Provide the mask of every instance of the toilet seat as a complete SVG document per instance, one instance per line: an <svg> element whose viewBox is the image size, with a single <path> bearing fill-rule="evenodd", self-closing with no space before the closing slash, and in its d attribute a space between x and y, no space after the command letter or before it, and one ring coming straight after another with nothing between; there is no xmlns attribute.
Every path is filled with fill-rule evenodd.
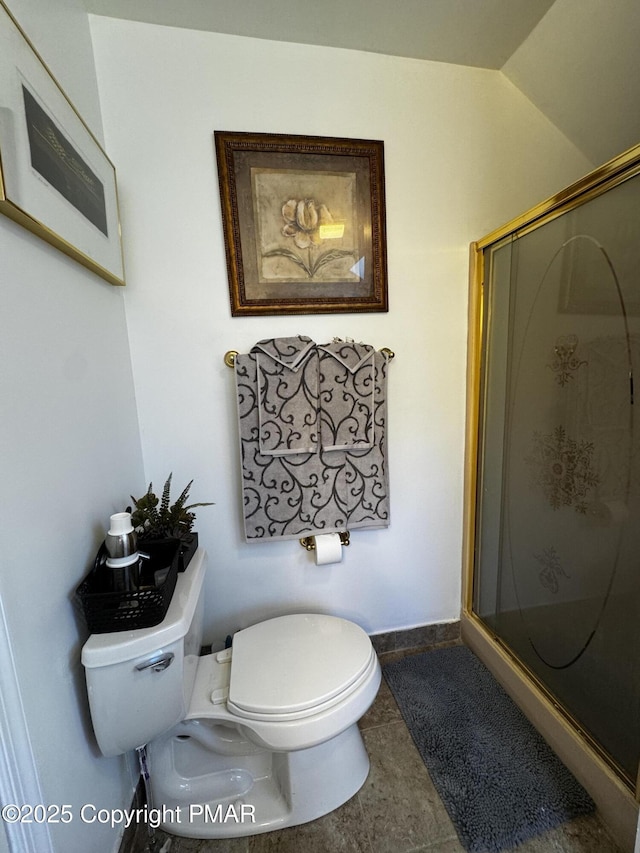
<svg viewBox="0 0 640 853"><path fill-rule="evenodd" d="M232 648L199 657L191 699L183 720L204 720L209 725L222 725L236 730L249 742L267 750L288 752L311 747L333 738L357 721L371 705L380 685L381 668L368 636L359 627L338 618L313 615L282 617L258 625L237 642L242 631L235 634ZM290 634L297 620L309 620L306 626L298 624L301 634ZM321 674L314 690L310 685L313 671ZM248 704L244 708L231 701L233 695ZM273 645L264 645L267 633L273 638ZM292 674L302 676L303 688L298 684ZM284 702L275 708L278 692ZM299 636L308 637L306 642L298 641Z"/></svg>
<svg viewBox="0 0 640 853"><path fill-rule="evenodd" d="M319 614L298 614L274 618L240 631L234 636L227 708L232 714L246 719L276 722L300 719L319 713L342 701L368 678L377 660L368 636L359 626L341 618Z"/></svg>

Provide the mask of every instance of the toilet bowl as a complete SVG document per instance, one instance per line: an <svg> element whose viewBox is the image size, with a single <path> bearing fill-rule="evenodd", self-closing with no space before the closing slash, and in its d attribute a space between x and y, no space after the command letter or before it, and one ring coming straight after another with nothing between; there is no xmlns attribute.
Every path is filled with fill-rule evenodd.
<svg viewBox="0 0 640 853"><path fill-rule="evenodd" d="M202 838L243 836L307 822L333 810L355 794L366 780L370 763L357 724L375 698L381 679L380 666L367 634L351 621L322 614L291 614L270 619L237 632L229 649L200 657L199 652L202 633L205 554L200 548L179 580L165 620L153 629L90 636L82 651L94 732L103 755L115 755L146 745L153 806L161 810L163 828L174 834Z"/></svg>

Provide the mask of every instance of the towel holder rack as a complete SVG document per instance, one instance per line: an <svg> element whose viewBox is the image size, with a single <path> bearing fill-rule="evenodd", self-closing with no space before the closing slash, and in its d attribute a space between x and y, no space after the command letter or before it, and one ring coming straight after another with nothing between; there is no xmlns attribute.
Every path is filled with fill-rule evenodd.
<svg viewBox="0 0 640 853"><path fill-rule="evenodd" d="M235 359L239 351L231 350L225 353L224 358L224 363L227 367L231 368L235 368ZM381 353L385 354L388 360L392 360L395 356L395 352L390 349L386 347L382 347L380 351Z"/></svg>

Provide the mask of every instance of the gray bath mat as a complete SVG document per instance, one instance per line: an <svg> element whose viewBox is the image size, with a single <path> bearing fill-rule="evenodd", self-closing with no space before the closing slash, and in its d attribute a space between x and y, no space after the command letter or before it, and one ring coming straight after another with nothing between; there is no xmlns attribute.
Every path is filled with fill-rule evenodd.
<svg viewBox="0 0 640 853"><path fill-rule="evenodd" d="M418 749L463 844L468 853L493 853L513 847L572 818L589 813L595 808L592 800L483 665L470 650L461 645L410 656L382 668Z"/></svg>

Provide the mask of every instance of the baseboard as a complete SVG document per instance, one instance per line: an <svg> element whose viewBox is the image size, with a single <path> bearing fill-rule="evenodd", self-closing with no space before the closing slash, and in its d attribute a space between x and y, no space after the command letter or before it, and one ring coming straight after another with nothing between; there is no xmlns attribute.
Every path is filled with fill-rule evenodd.
<svg viewBox="0 0 640 853"><path fill-rule="evenodd" d="M376 634L369 636L377 654L424 647L432 647L447 642L453 642L460 639L460 620L454 620L449 622L437 623L413 628Z"/></svg>

